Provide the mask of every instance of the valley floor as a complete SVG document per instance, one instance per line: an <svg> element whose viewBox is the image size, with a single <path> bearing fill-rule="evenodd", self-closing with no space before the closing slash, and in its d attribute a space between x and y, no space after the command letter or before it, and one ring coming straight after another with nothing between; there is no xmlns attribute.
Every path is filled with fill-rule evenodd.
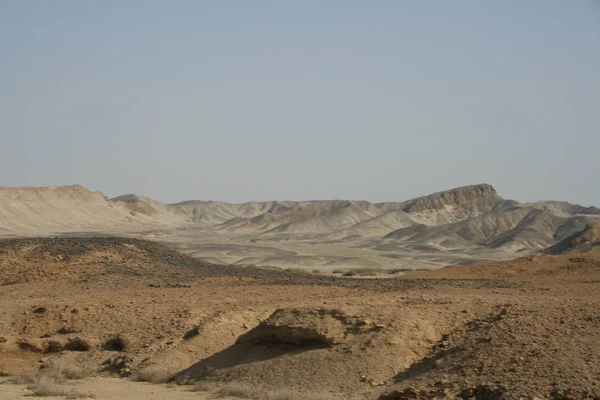
<svg viewBox="0 0 600 400"><path fill-rule="evenodd" d="M144 233L141 237L165 244L191 256L210 262L222 264L248 264L311 270L317 269L324 273L357 268L370 268L386 270L399 269L414 270L439 268L448 265L460 263L476 263L511 259L528 254L517 252L470 245L463 248L445 249L432 245L401 242L393 239L367 238L358 237L335 240L320 238L316 235L301 235L262 237L250 235L226 235L210 230L198 228L181 228L172 230ZM140 237L138 233L131 237Z"/></svg>

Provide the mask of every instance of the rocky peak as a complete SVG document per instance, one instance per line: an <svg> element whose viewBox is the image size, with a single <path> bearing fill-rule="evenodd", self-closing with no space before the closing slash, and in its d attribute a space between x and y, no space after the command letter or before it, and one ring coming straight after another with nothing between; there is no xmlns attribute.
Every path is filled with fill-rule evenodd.
<svg viewBox="0 0 600 400"><path fill-rule="evenodd" d="M473 185L460 187L432 194L418 198L408 204L404 209L405 212L416 213L439 210L443 209L447 206L461 208L482 210L490 207L499 200L501 200L493 186L486 184Z"/></svg>

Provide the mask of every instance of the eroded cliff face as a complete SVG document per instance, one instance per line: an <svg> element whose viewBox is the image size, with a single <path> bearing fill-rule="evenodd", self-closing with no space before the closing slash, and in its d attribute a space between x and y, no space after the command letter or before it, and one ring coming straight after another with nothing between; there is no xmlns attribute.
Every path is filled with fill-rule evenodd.
<svg viewBox="0 0 600 400"><path fill-rule="evenodd" d="M502 199L491 185L487 184L470 185L436 193L418 198L405 207L404 211L410 213L419 213L428 212L446 209L450 207L458 210L469 211L484 212L488 210L495 204Z"/></svg>

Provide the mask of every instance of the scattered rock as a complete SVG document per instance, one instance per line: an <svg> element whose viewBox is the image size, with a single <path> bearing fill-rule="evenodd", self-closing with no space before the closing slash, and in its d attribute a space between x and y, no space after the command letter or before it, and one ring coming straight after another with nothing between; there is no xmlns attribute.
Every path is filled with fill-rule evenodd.
<svg viewBox="0 0 600 400"><path fill-rule="evenodd" d="M339 311L333 310L277 309L270 317L263 321L256 327L238 338L237 343L251 342L258 343L268 343L277 342L298 345L305 345L309 344L331 346L343 342L348 333L357 333L371 329L379 329L370 321L363 321L356 317L350 317Z"/></svg>
<svg viewBox="0 0 600 400"><path fill-rule="evenodd" d="M53 339L46 341L46 344L44 352L47 353L56 353L60 352L64 350L64 343L58 340L51 340Z"/></svg>
<svg viewBox="0 0 600 400"><path fill-rule="evenodd" d="M44 352L45 348L44 344L41 340L37 339L29 338L30 339L25 338L18 340L18 344L19 348L25 350L33 352L40 353Z"/></svg>
<svg viewBox="0 0 600 400"><path fill-rule="evenodd" d="M93 341L89 339L76 337L77 338L72 338L68 340L64 347L64 350L73 351L79 351L83 352L92 350L94 347Z"/></svg>
<svg viewBox="0 0 600 400"><path fill-rule="evenodd" d="M81 329L76 328L72 326L64 326L57 330L57 333L62 335L74 333L80 333L81 331Z"/></svg>

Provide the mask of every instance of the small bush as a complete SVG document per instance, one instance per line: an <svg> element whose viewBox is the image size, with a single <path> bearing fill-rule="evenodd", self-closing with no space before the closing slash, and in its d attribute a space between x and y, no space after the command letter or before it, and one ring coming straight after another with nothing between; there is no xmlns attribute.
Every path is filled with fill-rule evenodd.
<svg viewBox="0 0 600 400"><path fill-rule="evenodd" d="M145 382L158 383L165 383L169 381L173 375L173 373L165 368L161 366L157 365L152 365L140 370L136 377L136 380Z"/></svg>
<svg viewBox="0 0 600 400"><path fill-rule="evenodd" d="M364 269L360 271L359 270L359 275L362 276L377 276L381 274L383 270L379 269Z"/></svg>
<svg viewBox="0 0 600 400"><path fill-rule="evenodd" d="M255 388L248 384L242 383L231 382L223 385L217 391L218 396L230 396L242 398L257 398L258 394Z"/></svg>
<svg viewBox="0 0 600 400"><path fill-rule="evenodd" d="M407 272L412 271L411 269L403 268L394 268L396 269L391 269L386 272L391 275Z"/></svg>
<svg viewBox="0 0 600 400"><path fill-rule="evenodd" d="M349 270L348 270L343 273L343 276L349 277L356 276L377 276L385 272L387 272L387 270L383 268L354 268Z"/></svg>
<svg viewBox="0 0 600 400"><path fill-rule="evenodd" d="M293 268L287 268L286 271L294 273L300 273L304 274L308 273L308 271L304 269L295 267L291 267Z"/></svg>
<svg viewBox="0 0 600 400"><path fill-rule="evenodd" d="M86 392L72 391L67 394L66 399L72 400L73 399L94 399L97 397L92 393Z"/></svg>
<svg viewBox="0 0 600 400"><path fill-rule="evenodd" d="M247 265L250 267L254 267L267 270L279 271L283 270L283 268L275 266L261 265L263 266Z"/></svg>
<svg viewBox="0 0 600 400"><path fill-rule="evenodd" d="M344 272L343 270L337 269L335 270L333 270L332 273L335 274L343 274Z"/></svg>
<svg viewBox="0 0 600 400"><path fill-rule="evenodd" d="M27 389L33 392L33 394L41 397L54 396L66 396L69 392L66 388L59 386L54 378L49 376L40 376L35 382L26 387Z"/></svg>
<svg viewBox="0 0 600 400"><path fill-rule="evenodd" d="M69 399L95 398L95 395L88 393L84 393L80 392L60 386L53 377L46 375L41 375L36 381L26 388L31 391L33 395L41 397L58 396L64 396Z"/></svg>
<svg viewBox="0 0 600 400"><path fill-rule="evenodd" d="M197 392L214 392L221 397L232 397L262 400L335 400L336 397L328 393L304 393L286 389L271 391L266 391L246 383L240 382L221 383L207 382L201 382L191 390Z"/></svg>
<svg viewBox="0 0 600 400"><path fill-rule="evenodd" d="M217 387L215 383L209 382L201 382L199 383L198 383L189 390L192 392L211 392L215 391Z"/></svg>
<svg viewBox="0 0 600 400"><path fill-rule="evenodd" d="M336 398L333 395L325 393L302 393L289 390L278 390L264 393L259 396L259 400L332 400Z"/></svg>
<svg viewBox="0 0 600 400"><path fill-rule="evenodd" d="M53 378L57 381L80 379L93 375L93 370L86 368L71 358L53 358L41 366L40 375L49 376Z"/></svg>
<svg viewBox="0 0 600 400"><path fill-rule="evenodd" d="M39 377L37 373L31 372L23 372L25 373L15 374L17 375L12 375L8 381L9 383L18 384L30 384L36 382L37 378Z"/></svg>
<svg viewBox="0 0 600 400"><path fill-rule="evenodd" d="M322 271L318 269L315 269L311 271L313 274L321 274L322 272Z"/></svg>

